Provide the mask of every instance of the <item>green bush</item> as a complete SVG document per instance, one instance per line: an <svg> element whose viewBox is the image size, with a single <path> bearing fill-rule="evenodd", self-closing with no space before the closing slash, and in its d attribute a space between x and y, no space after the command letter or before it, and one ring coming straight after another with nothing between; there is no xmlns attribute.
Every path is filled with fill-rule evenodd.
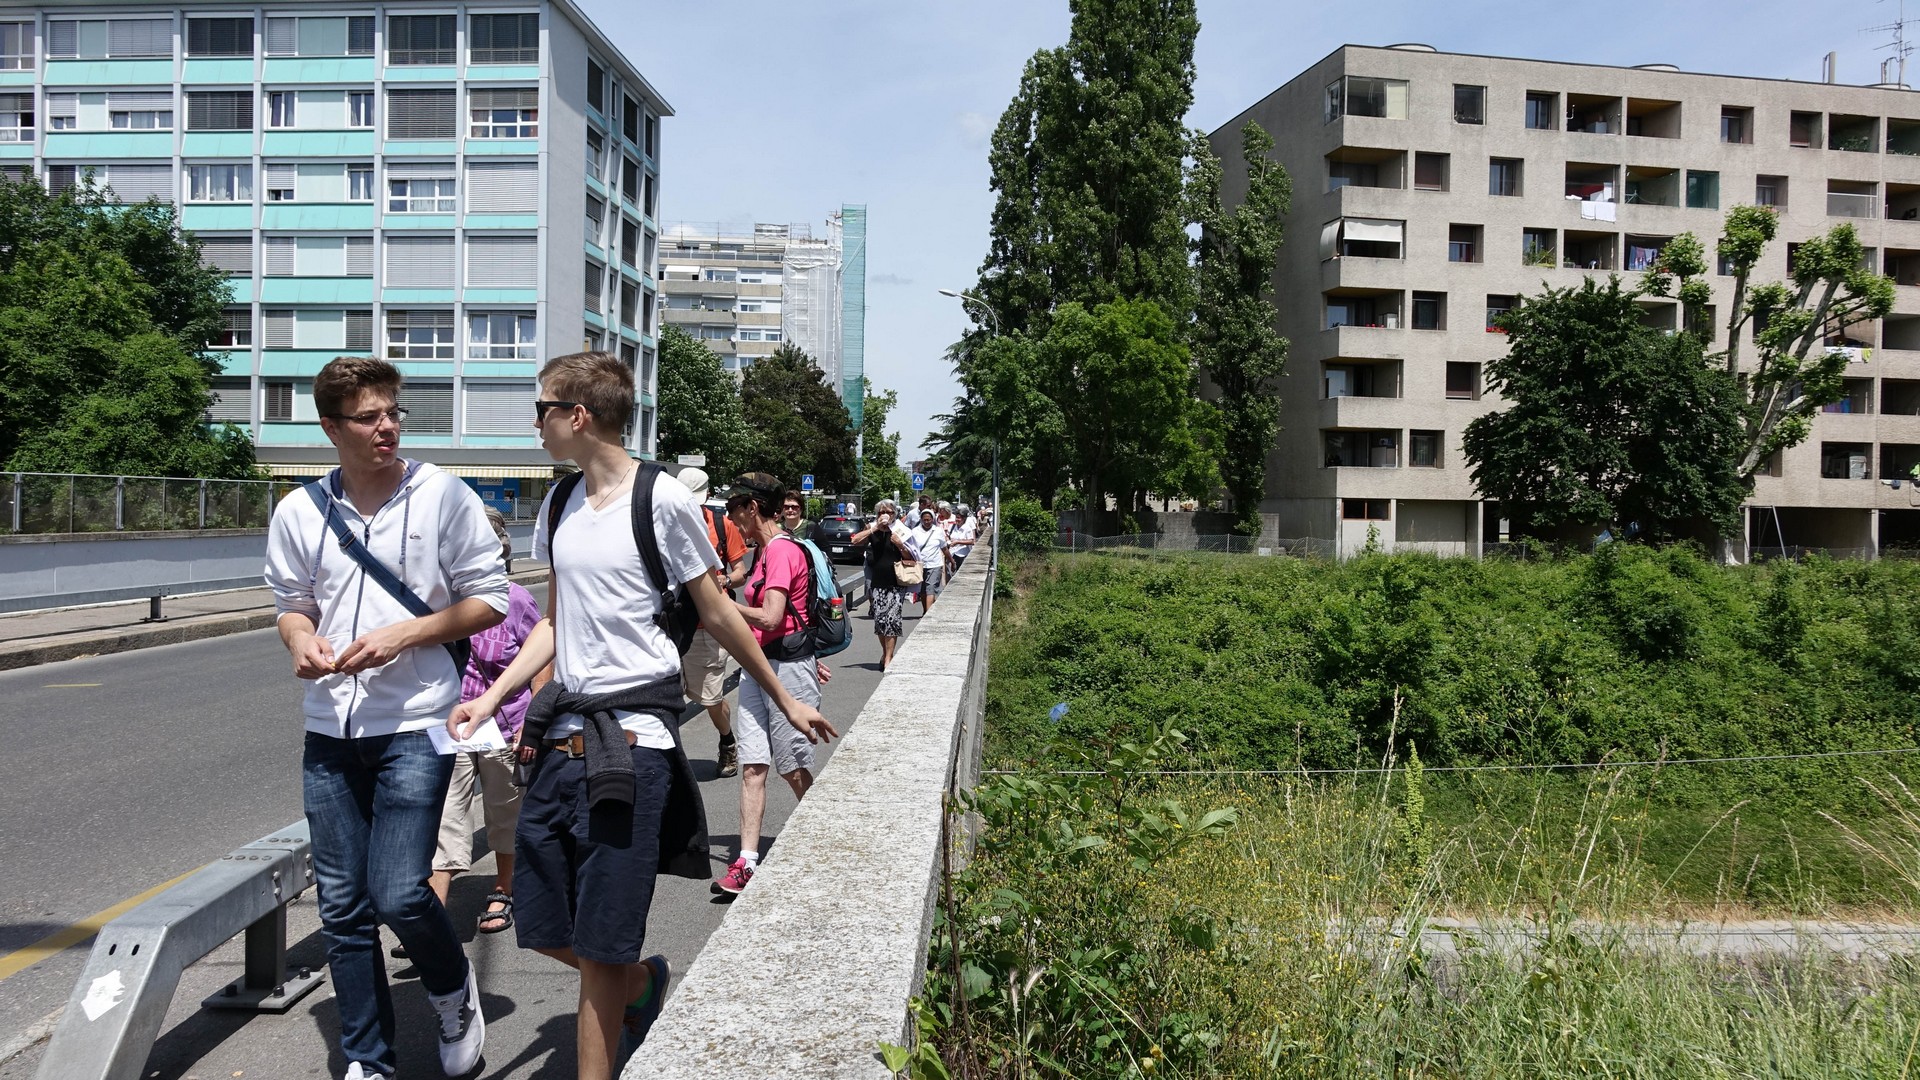
<svg viewBox="0 0 1920 1080"><path fill-rule="evenodd" d="M1023 497L1006 501L999 509L1001 516L1000 526L1002 542L1014 551L1043 552L1052 548L1058 535L1058 519L1036 499Z"/></svg>

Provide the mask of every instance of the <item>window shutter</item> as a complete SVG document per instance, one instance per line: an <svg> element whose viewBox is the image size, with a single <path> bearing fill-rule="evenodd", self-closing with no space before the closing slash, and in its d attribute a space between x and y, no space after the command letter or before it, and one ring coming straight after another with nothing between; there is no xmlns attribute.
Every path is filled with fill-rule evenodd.
<svg viewBox="0 0 1920 1080"><path fill-rule="evenodd" d="M117 91L107 93L107 103L110 111L170 111L176 105L172 91ZM52 94L48 97L51 106ZM77 97L77 95L63 95L69 97Z"/></svg>
<svg viewBox="0 0 1920 1080"><path fill-rule="evenodd" d="M51 193L57 194L75 186L78 182L78 167L71 165L50 165L48 169L48 188Z"/></svg>
<svg viewBox="0 0 1920 1080"><path fill-rule="evenodd" d="M115 58L148 57L171 57L173 53L173 23L171 19L116 19L108 22L108 55Z"/></svg>
<svg viewBox="0 0 1920 1080"><path fill-rule="evenodd" d="M481 381L469 380L464 383L465 399L464 432L473 435L519 435L525 432L535 394L535 386L527 380L505 381Z"/></svg>
<svg viewBox="0 0 1920 1080"><path fill-rule="evenodd" d="M604 289L604 268L597 263L585 262L584 288L587 308L599 312Z"/></svg>
<svg viewBox="0 0 1920 1080"><path fill-rule="evenodd" d="M264 188L292 190L296 188L298 168L296 163L268 163L263 166L264 180Z"/></svg>
<svg viewBox="0 0 1920 1080"><path fill-rule="evenodd" d="M78 46L78 22L71 20L48 21L46 31L48 56L56 58L77 56Z"/></svg>
<svg viewBox="0 0 1920 1080"><path fill-rule="evenodd" d="M468 165L467 208L468 213L513 213L538 211L538 162L488 162L470 161Z"/></svg>
<svg viewBox="0 0 1920 1080"><path fill-rule="evenodd" d="M114 164L109 167L106 180L113 192L117 203L131 205L154 198L167 202L175 201L173 171L171 165L138 165Z"/></svg>
<svg viewBox="0 0 1920 1080"><path fill-rule="evenodd" d="M270 17L266 20L265 35L265 49L268 56L290 56L298 54L299 20L292 17Z"/></svg>
<svg viewBox="0 0 1920 1080"><path fill-rule="evenodd" d="M372 277L374 268L373 247L373 238L369 236L350 236L345 238L345 272L348 277Z"/></svg>
<svg viewBox="0 0 1920 1080"><path fill-rule="evenodd" d="M348 28L347 51L348 55L370 55L374 54L375 24L373 16L353 16L348 18Z"/></svg>
<svg viewBox="0 0 1920 1080"><path fill-rule="evenodd" d="M211 381L210 388L212 392L206 413L207 419L214 423L229 422L247 425L251 420L251 380L246 378L216 378Z"/></svg>
<svg viewBox="0 0 1920 1080"><path fill-rule="evenodd" d="M78 93L47 93L45 100L45 110L48 118L77 118ZM30 93L25 95L5 95L17 99L13 105L0 104L0 112L10 107L16 108L20 107L19 98L25 98L24 109L29 111L32 106Z"/></svg>
<svg viewBox="0 0 1920 1080"><path fill-rule="evenodd" d="M451 89L389 89L388 93L387 136L391 139L453 139L457 134L456 90Z"/></svg>
<svg viewBox="0 0 1920 1080"><path fill-rule="evenodd" d="M187 130L254 130L254 100L251 91L202 91L187 93Z"/></svg>
<svg viewBox="0 0 1920 1080"><path fill-rule="evenodd" d="M251 275L253 267L253 241L251 236L201 236L200 240L202 251L202 261L207 266L225 271L231 275Z"/></svg>
<svg viewBox="0 0 1920 1080"><path fill-rule="evenodd" d="M344 347L349 353L370 353L373 346L373 326L371 310L346 310L344 314L344 326L345 330Z"/></svg>
<svg viewBox="0 0 1920 1080"><path fill-rule="evenodd" d="M187 52L189 56L204 57L249 57L254 54L253 21L251 17L225 17L221 18L189 18L187 25Z"/></svg>
<svg viewBox="0 0 1920 1080"><path fill-rule="evenodd" d="M456 60L456 38L455 17L451 15L390 15L388 29L388 63L398 65L451 64Z"/></svg>
<svg viewBox="0 0 1920 1080"><path fill-rule="evenodd" d="M511 87L507 88L496 88L474 89L470 91L472 110L527 110L536 109L538 104L538 89L531 87Z"/></svg>
<svg viewBox="0 0 1920 1080"><path fill-rule="evenodd" d="M263 254L264 276L293 276L295 272L297 242L296 238L287 236L271 236L263 238Z"/></svg>
<svg viewBox="0 0 1920 1080"><path fill-rule="evenodd" d="M532 236L491 236L468 233L467 286L471 288L534 288L537 284L537 238Z"/></svg>
<svg viewBox="0 0 1920 1080"><path fill-rule="evenodd" d="M263 312L264 320L264 347L269 348L292 349L294 339L294 313L290 310L268 310Z"/></svg>
<svg viewBox="0 0 1920 1080"><path fill-rule="evenodd" d="M446 288L454 285L455 267L455 251L453 237L403 237L389 236L386 240L386 267L384 284L389 287L413 287Z"/></svg>
<svg viewBox="0 0 1920 1080"><path fill-rule="evenodd" d="M453 387L450 380L409 380L402 385L396 404L409 410L406 426L407 431L414 434L453 434Z"/></svg>
<svg viewBox="0 0 1920 1080"><path fill-rule="evenodd" d="M291 422L293 415L293 384L289 382L266 382L263 387L263 421L274 422Z"/></svg>

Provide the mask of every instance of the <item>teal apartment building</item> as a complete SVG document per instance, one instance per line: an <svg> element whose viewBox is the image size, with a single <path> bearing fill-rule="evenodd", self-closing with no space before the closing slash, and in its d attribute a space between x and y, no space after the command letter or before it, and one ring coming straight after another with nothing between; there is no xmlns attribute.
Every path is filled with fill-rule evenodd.
<svg viewBox="0 0 1920 1080"><path fill-rule="evenodd" d="M405 372L406 451L482 483L551 477L552 465L532 430L535 373L547 358L587 348L614 352L634 365L638 393L630 447L648 457L654 451L660 122L672 109L570 0L355 6L305 0L182 7L81 2L9 8L0 0L0 171L15 179L31 172L55 190L91 180L125 204L156 198L178 204L183 225L200 237L208 263L228 273L232 300L216 349L224 358L211 415L248 429L263 463L280 476L310 475L333 458L310 399L311 376L337 354L385 356Z"/></svg>

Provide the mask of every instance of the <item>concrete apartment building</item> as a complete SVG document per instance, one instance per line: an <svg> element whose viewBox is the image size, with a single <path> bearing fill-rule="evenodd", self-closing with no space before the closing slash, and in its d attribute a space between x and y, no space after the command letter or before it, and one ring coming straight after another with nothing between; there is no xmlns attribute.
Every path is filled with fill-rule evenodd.
<svg viewBox="0 0 1920 1080"><path fill-rule="evenodd" d="M32 172L56 190L92 178L123 204L153 197L179 204L182 225L199 236L210 264L228 271L231 294L212 415L249 429L261 460L280 476L311 476L333 458L309 396L312 375L337 354L384 355L405 373L406 450L502 492L553 473L531 425L536 372L545 359L587 347L615 351L635 366L638 398L631 447L650 456L654 445L654 270L661 120L672 110L627 58L568 0L495 0L396 7L283 0L259 4L52 3L9 8L0 0L0 169L13 178Z"/></svg>
<svg viewBox="0 0 1920 1080"><path fill-rule="evenodd" d="M741 372L788 342L811 356L859 423L863 369L866 219L864 205L848 205L829 217L819 237L808 223L735 225L675 222L665 229L660 282L666 321L701 339L731 372Z"/></svg>
<svg viewBox="0 0 1920 1080"><path fill-rule="evenodd" d="M1484 391L1483 366L1506 348L1488 322L1522 295L1617 271L1631 284L1672 236L1691 231L1712 252L1728 207L1770 204L1781 213L1781 232L1755 271L1754 281L1785 280L1790 247L1846 221L1856 226L1876 266L1900 283L1894 315L1829 339L1852 357L1845 399L1816 417L1812 437L1765 466L1748 507L1748 542L1753 548L1816 547L1864 555L1888 546L1920 546L1920 494L1903 481L1920 458L1920 96L1904 89L1692 74L1661 65L1625 68L1440 53L1425 46L1341 47L1211 135L1225 168L1229 206L1245 194L1239 130L1250 119L1272 133L1295 190L1276 280L1280 328L1292 344L1263 511L1278 514L1279 536L1333 537L1352 551L1376 528L1384 546L1466 554L1503 537L1497 508L1478 499L1460 449L1466 422L1500 405ZM1712 273L1716 348L1723 348L1732 277ZM1643 301L1648 324L1677 329L1677 303Z"/></svg>

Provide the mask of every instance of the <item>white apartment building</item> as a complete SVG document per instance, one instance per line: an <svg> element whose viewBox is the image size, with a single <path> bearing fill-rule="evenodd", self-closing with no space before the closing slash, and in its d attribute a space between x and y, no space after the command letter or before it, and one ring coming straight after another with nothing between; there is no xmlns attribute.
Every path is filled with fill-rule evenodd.
<svg viewBox="0 0 1920 1080"><path fill-rule="evenodd" d="M1334 537L1350 551L1376 529L1384 546L1466 554L1502 537L1498 509L1478 499L1459 446L1466 422L1500 405L1483 391L1482 367L1506 348L1489 321L1523 295L1576 284L1586 275L1620 273L1631 283L1673 236L1690 231L1712 252L1727 208L1745 203L1773 206L1781 215L1781 232L1755 271L1755 281L1784 280L1793 245L1847 221L1857 228L1874 264L1899 284L1894 314L1831 339L1852 358L1845 397L1816 418L1811 438L1768 463L1747 508L1748 542L1755 549L1812 547L1853 554L1920 545L1920 492L1905 480L1920 458L1920 97L1905 89L1696 74L1661 65L1627 68L1442 53L1421 45L1379 47L1343 46L1212 133L1230 206L1245 195L1239 129L1252 119L1276 138L1275 154L1293 177L1293 203L1276 279L1280 330L1291 340L1279 439L1270 455L1264 512L1278 514L1280 536ZM1650 299L1641 304L1650 326L1678 328L1678 304ZM1722 339L1732 277L1715 273L1714 333Z"/></svg>

